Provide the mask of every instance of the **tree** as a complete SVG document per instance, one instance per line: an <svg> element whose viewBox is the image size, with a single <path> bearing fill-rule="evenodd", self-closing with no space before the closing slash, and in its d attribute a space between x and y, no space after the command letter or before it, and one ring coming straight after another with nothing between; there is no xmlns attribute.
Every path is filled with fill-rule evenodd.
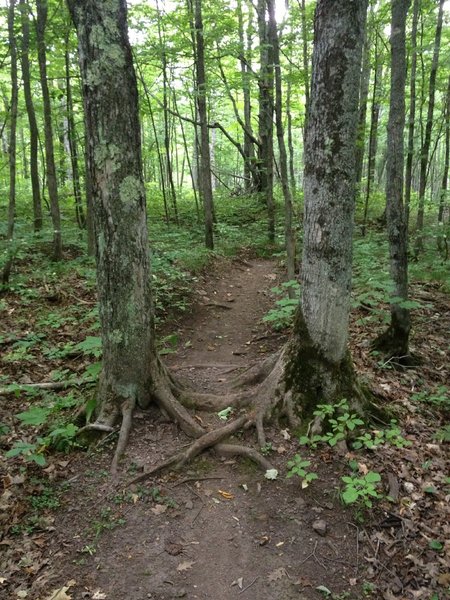
<svg viewBox="0 0 450 600"><path fill-rule="evenodd" d="M391 321L389 327L375 342L375 346L383 351L389 358L394 357L404 360L408 355L408 344L410 329L410 313L405 305L408 295L407 218L403 196L404 151L405 101L406 66L405 37L406 19L410 2L403 0L392 0L391 6L392 14L391 37L391 82L387 148L386 213L390 258L391 274L394 284L394 302L391 302Z"/></svg>
<svg viewBox="0 0 450 600"><path fill-rule="evenodd" d="M210 152L206 94L206 81L204 51L204 37L201 0L194 0L195 47L196 86L198 114L200 125L200 165L201 169L200 184L200 190L204 208L205 228L205 244L207 248L214 249L213 230L213 196L211 180Z"/></svg>
<svg viewBox="0 0 450 600"><path fill-rule="evenodd" d="M293 337L287 350L286 388L302 399L306 410L321 401L331 402L339 398L358 399L352 365L347 346L351 282L353 216L355 203L355 153L357 132L359 83L366 3L352 0L337 0L333 3L319 0L316 9L311 95L306 136L304 175L304 239L302 263L302 300L297 312Z"/></svg>
<svg viewBox="0 0 450 600"><path fill-rule="evenodd" d="M18 84L16 39L14 30L15 8L15 0L9 0L8 17L8 38L11 63L10 69L11 79L10 123L10 128L8 149L9 159L9 195L8 214L7 237L10 247L6 261L2 274L2 282L4 285L8 284L13 260L13 254L12 249L15 220L16 198L16 156L18 103Z"/></svg>
<svg viewBox="0 0 450 600"><path fill-rule="evenodd" d="M27 115L28 115L30 143L30 172L32 188L33 204L34 230L36 233L42 229L42 212L39 177L38 162L38 129L32 94L31 87L31 83L29 53L29 40L30 36L29 17L29 7L26 0L20 0L22 38L21 49L21 61L23 85Z"/></svg>
<svg viewBox="0 0 450 600"><path fill-rule="evenodd" d="M53 131L51 109L51 103L47 77L47 63L45 33L46 28L48 11L47 0L36 0L37 13L36 26L38 53L38 58L43 102L44 118L45 153L47 186L50 200L50 206L53 228L53 259L57 261L62 259L62 242L61 221L58 194L54 152Z"/></svg>
<svg viewBox="0 0 450 600"><path fill-rule="evenodd" d="M425 199L425 195L429 163L429 156L432 130L434 118L435 93L436 89L436 79L439 61L443 18L443 10L444 0L439 0L439 5L435 36L432 65L429 80L429 94L427 116L424 139L421 150L420 167L419 196L419 203L416 226L418 233L415 243L415 252L417 256L421 252L423 245L423 239L422 232L424 225Z"/></svg>

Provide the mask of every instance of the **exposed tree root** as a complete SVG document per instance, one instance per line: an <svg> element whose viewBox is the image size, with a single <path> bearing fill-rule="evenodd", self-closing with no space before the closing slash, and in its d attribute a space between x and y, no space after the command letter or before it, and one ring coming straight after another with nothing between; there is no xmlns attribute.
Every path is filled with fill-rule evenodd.
<svg viewBox="0 0 450 600"><path fill-rule="evenodd" d="M232 391L221 394L210 394L198 393L183 386L178 381L159 360L154 363L151 398L168 417L175 422L187 436L194 439L187 448L165 459L131 481L127 485L144 481L166 468L180 469L206 449L212 449L219 454L242 456L253 461L264 470L273 468L271 463L254 448L225 441L231 436L239 431L255 427L258 445L261 449L267 444L264 425L276 415L286 417L291 428L298 427L300 420L297 411L301 403L297 392L291 389L286 389L286 363L289 359L289 346L286 346L274 355L267 358L262 364L253 367L232 382ZM105 415L100 414L96 422L85 427L81 431L95 430L104 433L110 433L117 418L121 415L122 419L118 442L111 469L113 474L117 473L119 461L125 450L132 423L132 415L135 405L134 400L124 400L117 410ZM209 431L187 409L215 412L229 406L240 412L236 418L222 426ZM349 396L354 395L352 406L358 405L362 412L370 402L355 378L351 377L348 388ZM308 416L306 412L301 415L302 420ZM236 391L237 386L247 388Z"/></svg>

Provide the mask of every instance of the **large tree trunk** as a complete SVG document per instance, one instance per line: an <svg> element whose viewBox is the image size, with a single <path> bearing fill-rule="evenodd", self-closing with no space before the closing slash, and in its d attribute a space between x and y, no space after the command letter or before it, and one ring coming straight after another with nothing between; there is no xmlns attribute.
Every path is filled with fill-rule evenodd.
<svg viewBox="0 0 450 600"><path fill-rule="evenodd" d="M43 101L44 115L45 151L47 185L50 202L50 207L53 229L53 259L57 261L62 259L62 241L61 222L54 154L52 116L51 115L51 104L47 78L47 66L45 33L48 11L47 0L36 0L37 12L36 27L38 50L38 58Z"/></svg>
<svg viewBox="0 0 450 600"><path fill-rule="evenodd" d="M29 125L30 149L30 172L32 188L33 206L33 219L34 231L37 232L42 229L42 211L38 164L38 130L31 89L31 85L29 55L29 40L30 36L29 27L29 8L26 0L20 0L22 40L21 53L21 62L24 93L26 107Z"/></svg>
<svg viewBox="0 0 450 600"><path fill-rule="evenodd" d="M137 88L130 46L127 38L126 6L124 0L113 0L106 2L69 0L69 7L78 32L80 63L82 78L93 202L93 217L95 230L98 294L103 350L103 367L98 390L98 397L101 409L99 421L110 427L121 413L129 415L135 403L146 406L151 398L152 383L151 370L156 358L154 341L145 192L142 173Z"/></svg>
<svg viewBox="0 0 450 600"><path fill-rule="evenodd" d="M13 250L13 242L15 219L16 195L16 152L17 138L16 134L17 126L18 102L18 84L16 39L14 29L15 7L15 0L9 0L8 17L8 39L11 63L10 65L11 87L10 116L10 126L8 150L9 156L9 199L8 208L7 239L9 246L5 263L3 267L2 278L2 283L5 285L9 283L10 274L14 255Z"/></svg>
<svg viewBox="0 0 450 600"><path fill-rule="evenodd" d="M293 338L290 344L286 368L286 386L302 398L307 410L319 402L354 397L354 381L353 370L347 347L351 283L353 218L355 202L355 156L358 116L359 83L366 3L358 0L319 0L316 9L311 98L306 139L304 181L304 238L302 268L302 299L296 318Z"/></svg>
<svg viewBox="0 0 450 600"><path fill-rule="evenodd" d="M410 311L402 306L408 295L407 223L403 197L404 145L403 141L405 121L405 88L406 76L405 35L406 19L410 0L392 0L391 53L391 84L387 147L388 147L386 189L386 212L390 257L391 274L394 284L394 294L396 301L391 304L391 322L386 332L376 340L375 345L390 357L397 357L403 360L408 354L408 344L410 328Z"/></svg>

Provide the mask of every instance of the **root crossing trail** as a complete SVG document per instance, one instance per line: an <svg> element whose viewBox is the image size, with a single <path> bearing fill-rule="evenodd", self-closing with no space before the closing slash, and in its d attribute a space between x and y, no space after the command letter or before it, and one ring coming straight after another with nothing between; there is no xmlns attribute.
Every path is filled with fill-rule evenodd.
<svg viewBox="0 0 450 600"><path fill-rule="evenodd" d="M74 581L71 598L106 598L110 600L168 600L174 598L229 600L242 597L247 600L318 599L322 597L315 587L324 585L335 593L348 590L358 566L356 527L350 524L351 516L343 510L334 490L339 478L336 468L323 463L315 465L322 477L313 489L301 490L299 480L285 479L286 463L298 450L294 434L277 426L267 430L267 453L281 473L277 481L269 481L250 460L219 458L211 451L201 455L181 473L164 472L140 485L113 491L101 480L110 457L106 451L92 456L88 465L85 457L71 467L75 472L67 491L65 509L58 513L52 554L54 563L58 556L58 571L51 569L45 590ZM178 326L178 351L165 357L169 368L198 391L226 393L229 381L242 369L260 362L284 343L284 337L273 333L260 319L273 306L274 298L270 290L280 279L275 263L259 259L219 266L214 275L201 281L192 311ZM190 441L171 420L161 415L156 409L137 413L125 460L121 466L127 479L186 446ZM193 416L204 426L221 424L217 416L198 413ZM248 443L254 444L254 434L248 433ZM240 434L242 442L247 434Z"/></svg>

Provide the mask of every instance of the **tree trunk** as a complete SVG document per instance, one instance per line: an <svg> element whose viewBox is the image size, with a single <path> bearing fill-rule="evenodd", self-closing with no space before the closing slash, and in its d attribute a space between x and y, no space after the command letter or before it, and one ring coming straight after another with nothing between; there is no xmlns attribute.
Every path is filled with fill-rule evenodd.
<svg viewBox="0 0 450 600"><path fill-rule="evenodd" d="M302 41L303 74L304 83L305 99L304 131L306 132L308 118L308 114L310 102L310 89L309 72L308 49L308 32L306 24L306 13L305 0L301 0L301 19Z"/></svg>
<svg viewBox="0 0 450 600"><path fill-rule="evenodd" d="M8 285L14 256L13 250L16 200L16 158L17 134L18 93L17 52L16 39L14 30L15 8L15 0L9 0L8 15L8 39L10 59L11 96L9 116L10 120L10 126L8 150L9 156L9 194L7 230L6 234L8 245L8 250L5 265L4 263L2 274L2 281L3 285Z"/></svg>
<svg viewBox="0 0 450 600"><path fill-rule="evenodd" d="M34 232L41 231L43 223L38 164L38 130L31 89L30 69L29 58L29 39L30 35L29 28L29 8L26 0L20 0L22 40L21 55L21 61L23 85L25 101L29 125L30 151L30 173L32 189L33 207L33 218Z"/></svg>
<svg viewBox="0 0 450 600"><path fill-rule="evenodd" d="M269 18L268 27L268 39L272 47L275 76L275 107L276 127L280 159L279 159L281 182L284 200L285 214L285 245L287 257L287 278L289 282L295 279L295 239L292 225L293 217L293 207L291 190L289 184L288 165L286 147L284 138L283 123L282 98L282 83L280 59L279 43L275 13L275 5L274 0L267 0ZM288 290L290 299L295 297L295 291L291 286Z"/></svg>
<svg viewBox="0 0 450 600"><path fill-rule="evenodd" d="M427 117L424 140L421 150L419 193L419 203L416 227L418 232L415 243L415 252L417 256L423 248L423 238L422 233L424 225L425 199L425 193L427 181L427 175L429 159L429 153L431 141L431 137L434 115L436 78L439 60L441 38L443 17L443 10L444 0L439 0L439 8L435 36L433 56L431 71L429 77L429 95Z"/></svg>
<svg viewBox="0 0 450 600"><path fill-rule="evenodd" d="M444 161L444 165L441 188L440 194L438 218L438 222L440 229L444 229L446 225L444 216L447 208L447 222L448 220L448 198L447 200L448 188L449 162L450 156L450 76L448 80L446 103L445 108L445 140ZM438 249L443 252L446 260L448 257L448 242L446 236L439 230L438 239Z"/></svg>
<svg viewBox="0 0 450 600"><path fill-rule="evenodd" d="M149 257L145 192L142 173L137 87L131 52L127 34L126 5L124 0L112 0L100 3L93 0L69 1L69 7L77 30L85 106L93 200L93 214L96 239L97 282L103 351L103 366L98 389L98 397L101 408L99 420L107 425L112 425L120 414L129 413L136 402L143 406L147 406L151 398L151 368L156 356L153 334L153 310L151 298Z"/></svg>
<svg viewBox="0 0 450 600"><path fill-rule="evenodd" d="M351 283L353 218L355 202L355 157L358 117L359 82L366 7L365 2L344 0L318 0L316 10L310 110L306 135L304 185L304 238L302 268L302 298L294 326L294 336L289 347L286 368L286 387L301 398L306 411L322 401L331 402L342 398L353 399L355 383L352 364L347 349Z"/></svg>
<svg viewBox="0 0 450 600"><path fill-rule="evenodd" d="M414 0L413 9L413 16L411 36L411 55L410 78L410 97L408 127L408 140L405 179L405 199L406 221L408 226L409 220L410 205L412 182L412 177L414 150L414 140L416 109L416 83L417 61L417 31L419 11L419 0Z"/></svg>
<svg viewBox="0 0 450 600"><path fill-rule="evenodd" d="M204 54L204 40L202 16L201 0L194 0L195 37L196 41L195 47L196 51L195 64L196 62L196 75L198 116L200 125L200 165L201 169L200 180L200 189L202 197L204 209L205 229L205 244L208 249L214 249L213 232L213 198L211 182L211 170L210 163L208 123L206 97L206 80Z"/></svg>
<svg viewBox="0 0 450 600"><path fill-rule="evenodd" d="M273 113L274 106L273 99L273 50L268 39L268 28L266 20L266 12L267 0L258 0L257 10L260 51L259 101L259 136L260 144L259 148L260 182L260 190L264 196L266 202L268 215L268 237L270 244L275 241L275 205L273 195Z"/></svg>
<svg viewBox="0 0 450 600"><path fill-rule="evenodd" d="M366 134L366 125L367 105L369 89L371 66L370 57L373 31L368 28L373 26L372 20L373 12L373 6L371 6L370 15L370 23L366 24L364 36L363 57L363 63L360 81L359 104L359 112L358 131L356 155L356 183L358 186L361 184L363 168ZM377 54L377 40L376 38L375 49L375 63L378 59ZM375 31L374 36L378 35Z"/></svg>
<svg viewBox="0 0 450 600"><path fill-rule="evenodd" d="M38 58L43 101L44 117L45 153L47 189L48 189L53 229L53 258L56 262L62 259L62 240L60 210L59 205L53 141L53 132L51 112L51 104L47 78L47 65L45 35L48 11L47 0L36 0L37 13L36 26L38 53Z"/></svg>
<svg viewBox="0 0 450 600"><path fill-rule="evenodd" d="M253 187L257 189L258 185L257 176L257 172L254 167L255 163L255 149L253 141L253 134L251 118L251 81L252 81L250 60L251 42L251 36L248 40L250 47L247 52L247 57L244 36L244 31L242 7L242 0L238 0L237 5L239 41L240 63L244 108L244 151L246 158L244 162L244 185L247 192ZM251 13L250 11L248 29L251 27Z"/></svg>
<svg viewBox="0 0 450 600"><path fill-rule="evenodd" d="M391 85L387 143L388 147L386 189L386 212L391 274L394 284L394 293L395 301L391 303L391 322L387 330L374 343L389 358L396 357L404 360L408 354L408 344L410 328L410 317L409 310L401 305L407 300L408 292L407 226L403 195L404 154L405 98L406 67L405 36L406 19L410 3L409 0L392 0L391 7L392 16L391 35Z"/></svg>
<svg viewBox="0 0 450 600"><path fill-rule="evenodd" d="M369 138L368 167L366 188L362 230L362 235L365 236L367 223L370 196L375 177L376 157L377 153L378 131L378 126L380 110L380 91L382 76L382 72L383 66L380 58L380 62L375 66L375 74L373 84L373 89L371 113L371 120ZM375 43L375 49L378 46Z"/></svg>
<svg viewBox="0 0 450 600"><path fill-rule="evenodd" d="M74 195L76 219L80 229L85 229L86 225L86 220L83 208L79 171L78 148L76 137L75 121L74 117L72 91L70 69L69 42L69 32L67 32L65 42L65 66L66 88L66 102L67 124L67 134L71 164L72 182Z"/></svg>
<svg viewBox="0 0 450 600"><path fill-rule="evenodd" d="M163 111L164 133L165 165L165 172L167 187L169 191L171 203L174 213L175 223L178 224L178 213L176 193L173 177L172 157L171 148L170 129L168 105L169 97L169 91L167 58L163 33L161 29L161 20L158 0L156 4L158 16L157 20L158 30L158 37L160 49L161 60L163 80Z"/></svg>

